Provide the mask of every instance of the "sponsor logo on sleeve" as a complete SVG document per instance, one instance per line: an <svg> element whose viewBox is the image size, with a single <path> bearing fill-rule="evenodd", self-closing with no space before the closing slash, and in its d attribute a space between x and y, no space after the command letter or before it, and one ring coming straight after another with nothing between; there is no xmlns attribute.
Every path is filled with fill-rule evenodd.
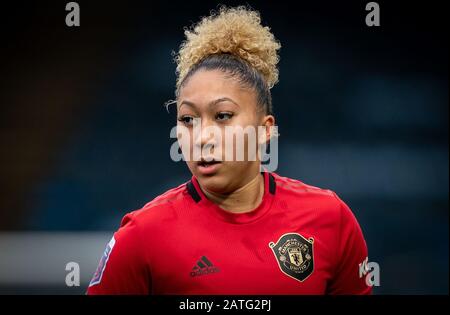
<svg viewBox="0 0 450 315"><path fill-rule="evenodd" d="M103 273L105 269L110 255L115 244L115 240L113 236L110 241L107 245L98 265L98 266L91 281L89 285L89 287L100 283L102 278Z"/></svg>

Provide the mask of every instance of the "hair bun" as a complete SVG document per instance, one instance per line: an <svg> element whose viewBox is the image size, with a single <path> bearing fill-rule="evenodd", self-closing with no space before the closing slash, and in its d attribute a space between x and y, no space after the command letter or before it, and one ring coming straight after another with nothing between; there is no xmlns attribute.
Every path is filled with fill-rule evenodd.
<svg viewBox="0 0 450 315"><path fill-rule="evenodd" d="M179 52L175 57L177 65L177 75L178 73L177 85L179 85L191 67L204 58L210 55L220 53L230 53L249 63L253 67L262 73L270 89L278 82L278 73L277 64L279 61L279 57L277 53L281 46L270 31L270 27L262 27L259 12L248 9L243 6L232 8L221 6L217 12L212 12L210 16L204 17L196 24L189 29L185 29L186 40L182 42Z"/></svg>

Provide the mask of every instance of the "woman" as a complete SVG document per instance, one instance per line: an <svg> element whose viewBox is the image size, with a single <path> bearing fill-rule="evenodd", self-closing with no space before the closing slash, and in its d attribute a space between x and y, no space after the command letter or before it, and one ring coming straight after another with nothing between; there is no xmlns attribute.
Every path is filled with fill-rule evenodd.
<svg viewBox="0 0 450 315"><path fill-rule="evenodd" d="M299 181L262 171L260 155L251 155L247 149L254 147L246 137L243 148L245 156L244 160L225 159L224 141L204 131L211 126L225 134L227 127L258 127L264 131L257 139L259 144L269 141L275 120L272 114L270 90L278 79L277 62L280 45L268 28L261 25L258 13L243 7L231 8L222 7L218 12L204 18L192 29L186 31L186 37L176 58L178 76L176 94L178 127L193 140L188 142L179 136L184 156L191 156L197 147L202 153L199 159L187 158L187 164L193 175L190 181L168 191L145 205L142 209L127 214L108 245L88 289L88 294L367 294L372 292L364 277L367 255L366 244L359 226L352 212L334 192L310 186ZM195 127L200 127L200 132L195 133ZM202 150L209 145L211 150Z"/></svg>

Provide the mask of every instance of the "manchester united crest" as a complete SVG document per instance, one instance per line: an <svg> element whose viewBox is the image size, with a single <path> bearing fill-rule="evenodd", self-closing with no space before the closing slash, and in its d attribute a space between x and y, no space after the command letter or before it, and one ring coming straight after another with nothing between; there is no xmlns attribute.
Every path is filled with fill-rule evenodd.
<svg viewBox="0 0 450 315"><path fill-rule="evenodd" d="M302 282L312 274L314 268L313 247L314 240L311 236L308 240L298 233L288 233L281 236L277 243L271 242L270 241L269 246L272 250L276 258L281 271L287 275L301 282Z"/></svg>

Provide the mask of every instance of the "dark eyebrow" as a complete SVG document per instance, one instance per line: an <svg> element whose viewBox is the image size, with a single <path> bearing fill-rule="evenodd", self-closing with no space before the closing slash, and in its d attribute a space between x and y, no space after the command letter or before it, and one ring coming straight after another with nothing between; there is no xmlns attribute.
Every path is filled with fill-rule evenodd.
<svg viewBox="0 0 450 315"><path fill-rule="evenodd" d="M217 104L224 101L228 101L233 103L238 106L239 106L239 104L230 98L226 97L222 97L212 101L207 105L210 107L214 106ZM186 100L185 100L180 103L180 107L184 104L194 108L196 107L194 103Z"/></svg>

